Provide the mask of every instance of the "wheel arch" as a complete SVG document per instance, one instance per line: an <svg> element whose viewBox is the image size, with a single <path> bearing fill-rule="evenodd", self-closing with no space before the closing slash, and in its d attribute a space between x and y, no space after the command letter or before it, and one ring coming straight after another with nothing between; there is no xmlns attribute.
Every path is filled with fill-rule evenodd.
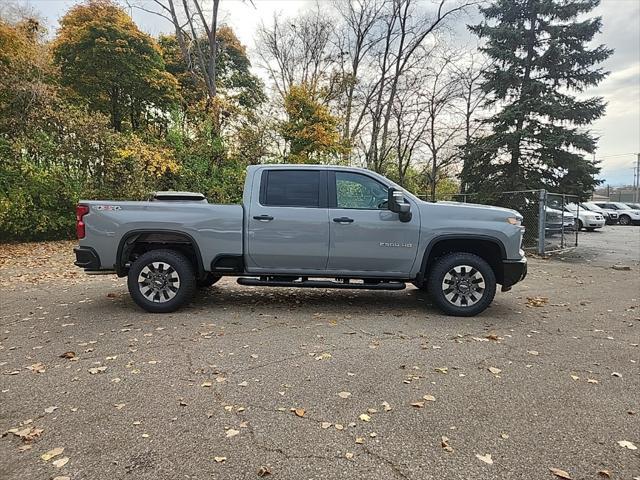
<svg viewBox="0 0 640 480"><path fill-rule="evenodd" d="M424 283L428 277L431 267L437 259L449 253L460 252L475 254L484 259L491 267L495 275L497 282L501 284L503 280L502 260L506 258L506 249L503 243L496 238L484 235L464 234L453 234L449 235L441 235L431 240L427 246L423 255L420 271L417 279L420 284Z"/></svg>
<svg viewBox="0 0 640 480"><path fill-rule="evenodd" d="M127 268L126 264L131 260L131 255L160 248L174 249L182 253L192 262L197 274L197 278L202 278L205 274L204 266L201 253L198 245L194 238L189 234L181 231L166 229L137 229L128 232L122 237L118 245L115 270L119 277L127 275Z"/></svg>

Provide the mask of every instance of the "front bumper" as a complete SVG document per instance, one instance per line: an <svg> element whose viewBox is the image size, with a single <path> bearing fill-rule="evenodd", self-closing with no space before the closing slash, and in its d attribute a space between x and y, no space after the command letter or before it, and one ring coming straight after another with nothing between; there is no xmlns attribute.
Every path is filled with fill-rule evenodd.
<svg viewBox="0 0 640 480"><path fill-rule="evenodd" d="M503 260L502 265L502 291L508 291L512 286L520 281L524 280L527 274L527 260L524 256L519 260Z"/></svg>
<svg viewBox="0 0 640 480"><path fill-rule="evenodd" d="M101 265L99 256L93 248L84 246L74 247L74 251L76 258L75 265L86 270L91 271L99 270Z"/></svg>

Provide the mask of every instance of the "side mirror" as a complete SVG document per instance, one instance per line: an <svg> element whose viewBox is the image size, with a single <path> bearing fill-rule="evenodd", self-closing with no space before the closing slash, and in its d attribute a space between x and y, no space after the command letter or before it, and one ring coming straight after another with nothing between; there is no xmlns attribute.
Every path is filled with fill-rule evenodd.
<svg viewBox="0 0 640 480"><path fill-rule="evenodd" d="M402 222L408 222L411 220L412 216L410 209L411 209L411 205L406 201L402 192L394 188L389 188L388 193L388 207L390 211L399 214L399 220Z"/></svg>

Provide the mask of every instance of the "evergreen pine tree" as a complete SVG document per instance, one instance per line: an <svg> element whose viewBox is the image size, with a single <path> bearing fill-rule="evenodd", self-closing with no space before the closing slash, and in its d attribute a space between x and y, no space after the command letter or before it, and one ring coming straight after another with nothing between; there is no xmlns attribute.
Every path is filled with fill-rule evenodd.
<svg viewBox="0 0 640 480"><path fill-rule="evenodd" d="M604 115L605 103L601 97L578 99L575 95L603 80L607 73L597 66L614 52L603 45L592 48L588 45L601 28L601 18L584 18L599 4L599 0L494 0L491 4L481 9L485 21L469 28L486 42L482 50L494 61L491 68L485 72L483 87L490 97L489 104L498 111L486 121L491 133L464 146L465 162L461 178L469 191L482 193L541 188L583 196L601 182L594 178L601 168L586 155L595 152L597 140L588 129L589 124Z"/></svg>

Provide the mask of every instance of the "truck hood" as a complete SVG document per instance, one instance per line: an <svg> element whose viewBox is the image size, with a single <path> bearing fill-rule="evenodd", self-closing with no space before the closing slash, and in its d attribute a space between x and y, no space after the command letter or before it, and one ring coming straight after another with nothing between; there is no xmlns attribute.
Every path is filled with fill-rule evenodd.
<svg viewBox="0 0 640 480"><path fill-rule="evenodd" d="M479 204L444 201L433 203L424 201L420 201L421 203L420 207L422 211L428 212L429 211L441 211L445 214L449 214L469 218L476 218L480 217L486 220L493 219L503 221L509 217L515 217L521 221L524 217L515 210L501 207Z"/></svg>

